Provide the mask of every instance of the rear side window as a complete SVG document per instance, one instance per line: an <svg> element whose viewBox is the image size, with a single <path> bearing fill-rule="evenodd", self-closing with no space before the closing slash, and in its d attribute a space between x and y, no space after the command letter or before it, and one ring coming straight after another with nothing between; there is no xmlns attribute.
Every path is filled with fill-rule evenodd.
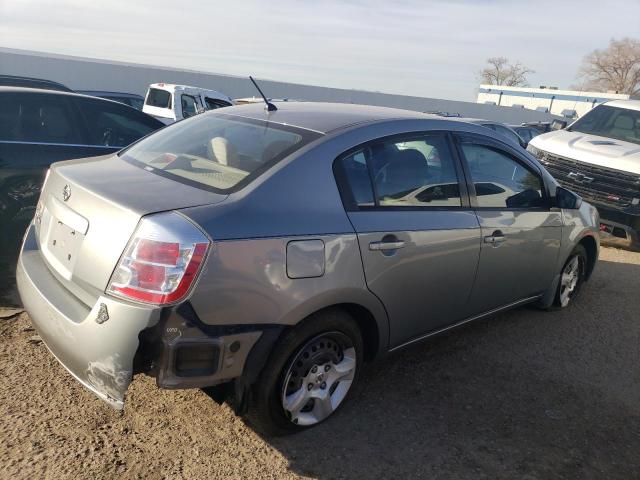
<svg viewBox="0 0 640 480"><path fill-rule="evenodd" d="M454 161L447 143L446 137L438 135L413 136L406 139L396 138L392 140L374 142L340 159L339 168L345 185L355 206L362 207L374 206L383 208L388 207L460 207L462 203L458 179Z"/></svg>
<svg viewBox="0 0 640 480"><path fill-rule="evenodd" d="M544 193L541 178L506 153L492 147L478 144L464 143L461 147L468 165L476 192L478 207L499 208L536 208L545 206Z"/></svg>
<svg viewBox="0 0 640 480"><path fill-rule="evenodd" d="M279 161L321 135L304 129L267 122L214 113L206 113L174 124L159 131L128 149L121 154L122 158L157 174L198 187L223 192L227 192L241 187Z"/></svg>
<svg viewBox="0 0 640 480"><path fill-rule="evenodd" d="M167 91L159 89L151 88L148 93L146 100L146 104L150 106L161 108L171 108L171 93Z"/></svg>
<svg viewBox="0 0 640 480"><path fill-rule="evenodd" d="M160 122L127 106L122 106L110 102L86 99L78 99L78 105L85 120L89 137L89 141L91 145L115 147L123 147L128 145L163 126Z"/></svg>
<svg viewBox="0 0 640 480"><path fill-rule="evenodd" d="M55 144L79 144L84 143L76 124L72 109L68 99L61 96L38 94L6 94L0 96L0 140L9 141L46 143Z"/></svg>

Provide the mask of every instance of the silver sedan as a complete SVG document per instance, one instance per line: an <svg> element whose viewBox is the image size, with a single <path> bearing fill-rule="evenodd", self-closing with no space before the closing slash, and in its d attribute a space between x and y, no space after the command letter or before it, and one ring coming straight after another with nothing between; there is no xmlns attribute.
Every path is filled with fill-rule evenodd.
<svg viewBox="0 0 640 480"><path fill-rule="evenodd" d="M558 185L535 158L489 129L459 120L399 110L349 105L286 102L273 112L255 104L206 113L160 130L115 155L53 164L48 174L34 218L25 235L16 277L24 305L46 346L77 380L115 408L123 408L126 391L136 372L154 376L160 388L215 387L230 400L238 414L246 414L263 432L282 433L308 428L326 419L344 403L366 363L448 329L530 302L545 309L569 307L594 268L599 250L597 210Z"/></svg>

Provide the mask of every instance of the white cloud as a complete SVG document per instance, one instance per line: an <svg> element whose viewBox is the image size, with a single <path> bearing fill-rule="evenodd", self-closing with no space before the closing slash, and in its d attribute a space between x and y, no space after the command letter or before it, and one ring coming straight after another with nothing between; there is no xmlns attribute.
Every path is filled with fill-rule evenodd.
<svg viewBox="0 0 640 480"><path fill-rule="evenodd" d="M582 56L595 48L605 47L610 37L637 36L640 2L624 0L559 2L547 0L533 2L500 0L408 1L304 1L284 0L267 2L221 0L214 2L149 0L93 2L77 0L0 0L0 46L243 75L251 74L264 78L337 87L365 89L443 98L472 99L478 82L477 73L487 57L501 55L520 61L537 71L530 78L530 83L566 87L572 83Z"/></svg>

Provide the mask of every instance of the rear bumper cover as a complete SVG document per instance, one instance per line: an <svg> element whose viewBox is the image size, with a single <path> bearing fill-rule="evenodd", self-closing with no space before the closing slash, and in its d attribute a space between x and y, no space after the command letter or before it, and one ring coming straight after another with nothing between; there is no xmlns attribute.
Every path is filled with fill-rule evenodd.
<svg viewBox="0 0 640 480"><path fill-rule="evenodd" d="M44 343L61 364L83 385L109 404L118 409L123 409L124 395L132 379L134 357L139 344L138 335L141 331L157 323L160 315L160 309L153 309L123 303L105 296L99 297L93 307L88 307L64 288L50 272L44 262L37 245L34 229L31 225L27 231L17 267L16 277L18 289L25 309Z"/></svg>
<svg viewBox="0 0 640 480"><path fill-rule="evenodd" d="M251 376L263 366L268 349L258 362L247 362L254 346L263 335L263 330L280 331L282 327L268 325L257 328L247 325L219 327L202 324L188 302L179 306L161 309L127 303L105 296L100 296L92 307L87 306L62 286L47 268L35 238L35 230L31 224L27 231L18 263L16 277L18 289L25 309L44 343L57 360L84 386L116 409L123 409L125 395L135 372L140 371L155 376L159 388L190 388L217 385L241 376ZM205 374L185 374L180 369L179 351L209 345L216 353L214 362ZM245 368L251 363L250 373Z"/></svg>

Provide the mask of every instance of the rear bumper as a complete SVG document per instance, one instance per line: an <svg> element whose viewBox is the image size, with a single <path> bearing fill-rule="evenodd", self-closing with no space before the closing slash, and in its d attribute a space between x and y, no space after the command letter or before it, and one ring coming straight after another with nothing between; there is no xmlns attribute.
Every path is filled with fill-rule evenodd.
<svg viewBox="0 0 640 480"><path fill-rule="evenodd" d="M133 360L139 345L139 332L158 323L161 310L128 304L101 295L92 307L86 305L64 288L50 272L44 262L35 239L35 231L32 224L27 231L17 267L16 278L20 296L33 324L46 346L62 365L84 386L117 409L123 409L125 393L133 376Z"/></svg>
<svg viewBox="0 0 640 480"><path fill-rule="evenodd" d="M271 325L240 325L220 327L202 324L189 303L164 309L133 305L101 295L90 308L61 285L48 269L38 247L35 237L35 230L32 224L27 231L17 266L16 279L22 303L44 343L57 360L84 386L116 409L123 409L125 394L136 371L155 376L159 387L168 389L205 387L227 382L239 377L249 382L254 381L282 327Z"/></svg>

